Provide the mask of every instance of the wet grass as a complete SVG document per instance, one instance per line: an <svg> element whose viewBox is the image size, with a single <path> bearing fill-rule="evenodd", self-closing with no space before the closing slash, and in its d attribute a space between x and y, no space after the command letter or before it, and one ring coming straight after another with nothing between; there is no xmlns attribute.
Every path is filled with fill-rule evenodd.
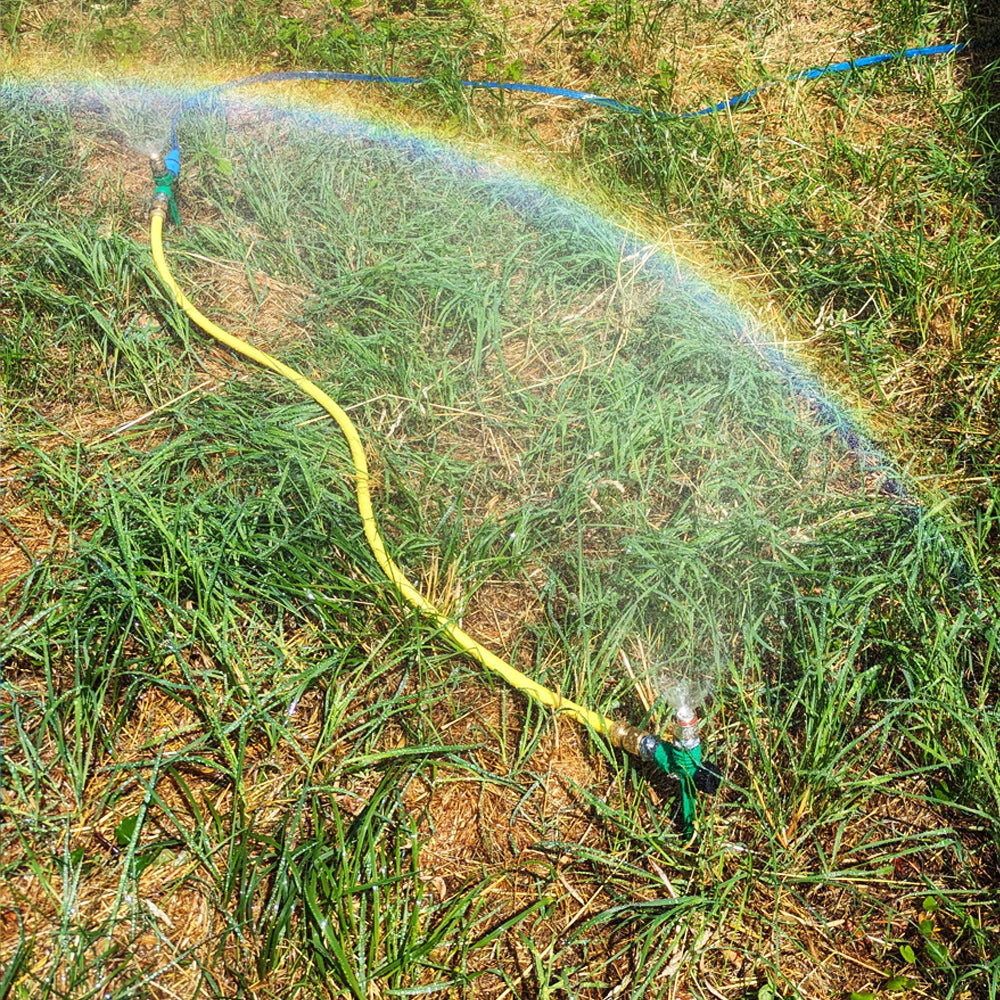
<svg viewBox="0 0 1000 1000"><path fill-rule="evenodd" d="M671 821L675 788L504 688L455 655L394 597L364 544L341 438L288 388L208 346L162 294L142 245L147 192L121 105L76 114L4 95L4 660L3 996L34 997L409 995L811 997L863 992L979 998L998 992L996 877L1000 806L996 664L995 362L987 331L995 321L995 235L977 212L986 163L967 146L972 112L920 82L920 125L863 147L839 114L874 128L906 74L849 83L819 112L792 107L781 144L733 122L592 124L581 139L586 164L627 198L642 192L695 222L737 264L766 262L768 287L817 338L812 348L840 385L863 389L894 453L918 475L911 488L930 513L879 491L887 475L852 454L733 333L721 299L692 297L612 229L535 191L503 186L402 148L263 116L185 122L184 230L169 233L168 256L188 294L207 311L332 387L357 420L374 467L377 512L393 553L432 598L514 663L553 688L618 717L665 726L656 685L679 671L712 681L704 731L727 774L722 793L704 803L697 843L683 846ZM634 7L566 12L576 53L643 29ZM235 28L210 19L198 28L233 45ZM271 8L250 5L238 16L272 24ZM296 64L319 65L308 33Z"/></svg>

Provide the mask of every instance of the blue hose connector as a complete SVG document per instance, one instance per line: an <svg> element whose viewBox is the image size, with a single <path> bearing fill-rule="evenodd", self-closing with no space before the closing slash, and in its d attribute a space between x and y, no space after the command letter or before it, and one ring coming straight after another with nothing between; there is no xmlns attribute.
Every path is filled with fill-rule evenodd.
<svg viewBox="0 0 1000 1000"><path fill-rule="evenodd" d="M179 146L175 144L164 157L163 161L165 169L172 174L175 179L179 179L180 167L180 153Z"/></svg>

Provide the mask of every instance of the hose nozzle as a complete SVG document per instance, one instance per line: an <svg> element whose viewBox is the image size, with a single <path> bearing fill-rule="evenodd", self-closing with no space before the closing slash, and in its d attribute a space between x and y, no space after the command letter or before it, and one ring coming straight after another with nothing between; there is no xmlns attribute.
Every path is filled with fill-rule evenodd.
<svg viewBox="0 0 1000 1000"><path fill-rule="evenodd" d="M689 710L685 713L682 709L675 717L675 744L679 749L692 750L700 746L699 721L694 712Z"/></svg>

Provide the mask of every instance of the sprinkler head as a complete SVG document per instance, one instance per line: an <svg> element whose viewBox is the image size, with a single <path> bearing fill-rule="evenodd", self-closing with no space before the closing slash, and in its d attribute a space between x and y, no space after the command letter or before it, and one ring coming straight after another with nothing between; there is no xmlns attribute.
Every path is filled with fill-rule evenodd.
<svg viewBox="0 0 1000 1000"><path fill-rule="evenodd" d="M688 840L694 836L695 828L697 792L714 794L721 783L721 771L715 764L703 759L698 720L693 711L688 709L677 712L674 722L674 739L670 741L653 738L649 741L641 741L639 745L640 754L645 760L652 750L652 759L663 772L678 778L680 787L680 795L676 817L681 834Z"/></svg>
<svg viewBox="0 0 1000 1000"><path fill-rule="evenodd" d="M689 755L695 766L688 772L696 790L706 794L715 794L721 784L722 778L721 769L714 763L703 758L699 730L699 721L693 712L678 713L675 719L675 734L674 746L680 753Z"/></svg>
<svg viewBox="0 0 1000 1000"><path fill-rule="evenodd" d="M674 736L672 741L662 739L637 727L621 722L612 722L606 732L610 742L645 761L655 764L663 773L676 777L681 785L677 819L680 830L686 839L693 838L696 814L696 798L698 792L713 794L721 784L721 772L715 764L703 759L698 720L693 710L685 707L677 712L674 721Z"/></svg>
<svg viewBox="0 0 1000 1000"><path fill-rule="evenodd" d="M175 144L167 153L156 153L150 156L151 171L154 179L157 183L164 183L167 174L174 180L179 179L180 167L180 148Z"/></svg>
<svg viewBox="0 0 1000 1000"><path fill-rule="evenodd" d="M691 751L700 745L699 722L693 711L688 710L683 713L679 711L675 718L675 736L674 743L680 750Z"/></svg>

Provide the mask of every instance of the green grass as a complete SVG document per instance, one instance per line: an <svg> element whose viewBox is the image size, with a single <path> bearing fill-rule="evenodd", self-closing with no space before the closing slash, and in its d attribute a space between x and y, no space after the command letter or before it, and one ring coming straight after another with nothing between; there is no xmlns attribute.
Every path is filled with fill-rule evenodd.
<svg viewBox="0 0 1000 1000"><path fill-rule="evenodd" d="M679 675L712 682L704 732L727 775L719 796L703 800L699 841L683 846L674 829L672 785L531 704L453 653L394 596L367 549L354 503L345 443L291 388L213 349L164 296L143 245L145 198L132 183L157 115L109 98L107 115L75 114L5 91L3 140L4 592L3 996L631 996L822 997L851 994L995 997L1000 986L996 867L1000 838L996 602L996 237L979 205L990 164L979 90L953 91L940 68L797 89L784 115L671 123L603 118L581 124L578 171L681 216L732 268L766 263L766 281L835 383L867 400L929 516L877 494L877 481L750 350L735 346L718 298L695 298L630 252L620 234L537 192L508 188L401 148L325 132L316 119L185 118L184 229L168 233L168 258L198 306L315 377L352 411L373 464L376 511L394 557L463 626L543 683L618 718L665 727L663 702L647 709L619 654L654 688ZM259 3L212 11L180 37L206 57L263 50L285 31L275 65L333 66L334 20L372 57L374 32L396 30L405 57L470 67L461 46L487 19L473 7L323 14L325 31ZM592 71L640 88L625 68L668 57L637 6L589 4L552 18L580 66L588 45L617 56ZM112 37L69 42L93 59L124 31L168 32L128 6L66 9ZM729 6L691 16L690 30L739 25L757 45L781 22L775 10ZM876 24L887 42L917 43L962 15L906 8ZM481 100L453 89L420 105L484 128Z"/></svg>

